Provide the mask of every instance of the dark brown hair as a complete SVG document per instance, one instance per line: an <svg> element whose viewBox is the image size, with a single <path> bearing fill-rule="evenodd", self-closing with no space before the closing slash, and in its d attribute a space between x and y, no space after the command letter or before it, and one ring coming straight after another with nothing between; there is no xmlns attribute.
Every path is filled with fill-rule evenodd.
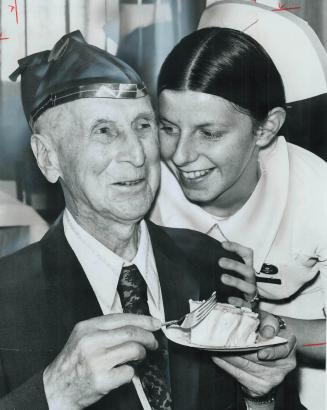
<svg viewBox="0 0 327 410"><path fill-rule="evenodd" d="M231 102L237 108L251 116L254 120L262 122L273 107L285 107L285 94L281 77L275 65L261 45L245 33L236 30L225 28L212 27L198 30L183 38L168 55L161 68L158 81L158 95L165 89L176 90L192 90L219 96Z"/></svg>

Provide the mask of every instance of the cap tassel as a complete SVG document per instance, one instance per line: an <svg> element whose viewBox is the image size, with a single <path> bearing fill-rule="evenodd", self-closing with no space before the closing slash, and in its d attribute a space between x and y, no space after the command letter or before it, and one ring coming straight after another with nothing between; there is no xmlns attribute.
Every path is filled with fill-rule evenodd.
<svg viewBox="0 0 327 410"><path fill-rule="evenodd" d="M9 79L14 82L16 81L19 75L21 75L25 68L24 66L19 66L11 75L10 73Z"/></svg>
<svg viewBox="0 0 327 410"><path fill-rule="evenodd" d="M19 75L21 75L25 70L28 66L36 65L41 63L47 60L50 53L50 51L45 51L43 52L39 52L23 58L18 61L19 66L8 78L12 81L16 81Z"/></svg>

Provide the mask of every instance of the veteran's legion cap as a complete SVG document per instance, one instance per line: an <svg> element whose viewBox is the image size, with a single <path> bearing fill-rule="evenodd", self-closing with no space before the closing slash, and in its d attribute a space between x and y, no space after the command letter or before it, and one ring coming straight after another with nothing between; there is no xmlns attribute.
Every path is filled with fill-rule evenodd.
<svg viewBox="0 0 327 410"><path fill-rule="evenodd" d="M140 98L147 95L146 87L137 73L129 66L121 60L107 52L87 43L79 31L74 31L62 37L51 50L35 53L18 61L19 66L9 77L13 82L21 74L21 87L22 101L25 115L31 127L42 113L52 107L81 98Z"/></svg>

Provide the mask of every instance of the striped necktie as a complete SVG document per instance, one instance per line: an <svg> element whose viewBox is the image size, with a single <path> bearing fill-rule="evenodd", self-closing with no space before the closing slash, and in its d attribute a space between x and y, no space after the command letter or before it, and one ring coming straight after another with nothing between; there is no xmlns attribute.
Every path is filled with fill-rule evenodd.
<svg viewBox="0 0 327 410"><path fill-rule="evenodd" d="M153 410L172 410L172 403L169 382L168 357L167 341L165 336L161 330L155 334L159 345L158 350L152 351L147 351L146 359L138 366L137 370L145 393L150 405ZM150 315L147 299L147 285L136 265L123 267L118 283L117 290L120 297L124 313L132 313L137 314Z"/></svg>

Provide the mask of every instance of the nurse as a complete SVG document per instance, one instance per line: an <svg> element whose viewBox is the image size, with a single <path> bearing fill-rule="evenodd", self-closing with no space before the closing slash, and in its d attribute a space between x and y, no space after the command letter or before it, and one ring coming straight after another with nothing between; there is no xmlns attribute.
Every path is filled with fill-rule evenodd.
<svg viewBox="0 0 327 410"><path fill-rule="evenodd" d="M281 316L298 340L298 351L303 358L319 366L325 359L325 318L324 314L327 268L327 166L325 162L313 154L297 146L287 143L279 133L286 116L284 88L280 75L270 57L256 41L241 31L215 27L198 30L183 39L170 53L162 66L158 83L160 118L160 142L163 161L161 189L152 216L153 221L163 225L198 230L226 243L225 248L232 249L238 247L234 242L253 249L254 264L261 308ZM244 281L237 283L235 278L225 275L223 282L240 288L245 294ZM225 268L232 267L222 259L219 263Z"/></svg>

